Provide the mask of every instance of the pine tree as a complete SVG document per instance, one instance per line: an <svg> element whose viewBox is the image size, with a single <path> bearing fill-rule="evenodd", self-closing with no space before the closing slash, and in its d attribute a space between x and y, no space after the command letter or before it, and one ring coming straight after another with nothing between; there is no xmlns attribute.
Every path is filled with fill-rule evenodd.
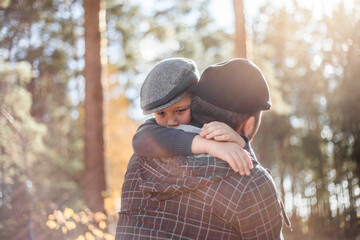
<svg viewBox="0 0 360 240"><path fill-rule="evenodd" d="M84 157L85 161L84 184L84 198L87 204L92 211L104 211L104 193L106 193L105 168L104 157L104 148L103 95L103 73L104 69L101 62L101 33L100 22L106 16L100 12L106 10L103 8L104 1L96 0L97 1L84 0L85 20L84 24L85 34L85 64L84 75L86 83L85 90L85 152Z"/></svg>
<svg viewBox="0 0 360 240"><path fill-rule="evenodd" d="M246 28L244 10L244 5L243 0L233 0L234 9L235 17L235 36L234 40L235 46L235 57L246 58L247 58L246 41Z"/></svg>

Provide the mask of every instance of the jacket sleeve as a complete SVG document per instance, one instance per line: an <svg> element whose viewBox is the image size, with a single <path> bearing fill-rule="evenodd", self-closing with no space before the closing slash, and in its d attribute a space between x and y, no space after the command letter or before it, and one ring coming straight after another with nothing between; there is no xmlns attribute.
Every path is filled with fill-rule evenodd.
<svg viewBox="0 0 360 240"><path fill-rule="evenodd" d="M137 130L133 138L132 142L134 153L138 155L150 157L170 157L182 155L192 155L191 146L193 139L197 134L195 133L186 132L182 130L160 126L156 123L155 119L151 118L144 122Z"/></svg>

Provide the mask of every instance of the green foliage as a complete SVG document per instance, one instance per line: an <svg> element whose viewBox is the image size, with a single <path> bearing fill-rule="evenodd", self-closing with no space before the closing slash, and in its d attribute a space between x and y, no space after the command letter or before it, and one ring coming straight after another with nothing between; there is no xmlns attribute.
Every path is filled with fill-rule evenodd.
<svg viewBox="0 0 360 240"><path fill-rule="evenodd" d="M83 166L82 161L82 129L77 122L82 119L72 117L71 113L79 111L81 106L72 105L69 95L68 83L72 79L76 82L82 69L81 64L81 37L82 33L81 8L79 1L58 1L54 0L38 1L34 0L26 1L12 0L8 7L0 10L0 52L6 63L0 62L1 70L11 71L6 78L2 73L0 84L1 96L2 110L7 118L7 128L1 128L9 137L1 139L6 154L2 157L4 164L8 164L11 168L4 177L14 173L14 178L22 186L16 187L1 187L9 193L3 198L12 204L23 201L29 204L22 204L18 211L22 214L20 218L10 218L12 222L22 228L21 234L27 235L31 232L45 227L44 214L53 209L70 205L78 209L82 204L80 187ZM17 216L15 210L3 202L4 210L12 216ZM10 229L1 233L17 236ZM0 224L4 227L8 222L2 218ZM26 69L20 62L26 61ZM5 122L5 117L0 119ZM73 91L77 91L76 86Z"/></svg>
<svg viewBox="0 0 360 240"><path fill-rule="evenodd" d="M2 152L4 153L3 158L9 157L12 161L9 161L10 159L4 159L4 164L11 162L15 163L19 168L20 171L24 171L27 165L31 166L36 159L36 156L44 151L45 147L44 148L43 138L46 133L46 127L42 124L37 123L30 114L31 104L31 95L26 89L26 84L29 80L31 76L31 69L29 65L25 63L17 63L13 69L9 63L0 62L0 73L2 77L0 97L1 107L1 132L2 130L1 144ZM10 142L17 143L15 144L7 144Z"/></svg>
<svg viewBox="0 0 360 240"><path fill-rule="evenodd" d="M0 8L4 8L8 7L9 3L10 5L10 0L0 0Z"/></svg>
<svg viewBox="0 0 360 240"><path fill-rule="evenodd" d="M26 89L26 85L29 81L32 74L30 65L24 62L19 62L13 66L9 63L0 61L0 74L2 77L0 91L0 149L1 153L0 162L0 188L1 192L0 197L0 238L5 239L10 239L10 236L15 236L19 227L26 227L27 222L26 220L30 210L33 206L31 197L33 189L32 184L32 170L39 155L44 154L45 148L43 139L47 131L45 124L37 123L30 113L31 105L31 95ZM19 216L19 218L13 218L10 216Z"/></svg>
<svg viewBox="0 0 360 240"><path fill-rule="evenodd" d="M128 0L107 0L107 33L108 43L109 63L122 73L118 83L119 87L114 89L122 89L122 93L126 93L126 89L138 90L144 78L143 75L147 73L152 66L162 59L172 57L185 57L194 59L198 66L200 71L209 65L232 57L233 47L229 34L215 27L214 20L211 16L208 9L209 1L183 1L159 0L155 1L156 8L147 3L143 3L137 5ZM138 94L134 94L127 97L134 103L138 100Z"/></svg>
<svg viewBox="0 0 360 240"><path fill-rule="evenodd" d="M292 200L288 198L286 203L292 205L292 217L295 230L310 234L331 234L344 237L357 235L359 223L356 216L359 212L358 202L359 194L353 189L358 188L359 176L359 154L360 120L359 109L360 97L359 76L360 40L359 35L360 17L357 10L360 6L358 2L346 7L341 3L329 14L319 20L310 9L301 7L294 0L295 12L287 8L274 9L270 3L263 7L261 13L267 20L266 31L258 31L257 29L264 29L263 22L258 21L254 26L255 45L260 47L256 52L256 56L265 56L267 60L273 63L275 78L281 83L276 89L281 93L283 100L290 105L290 112L281 115L265 114L259 142L255 142L263 159L271 159L265 162L274 169L280 180L279 185L283 195L292 196ZM284 189L283 181L287 178L292 178L291 189ZM302 210L296 203L295 196L307 206ZM342 202L344 192L349 201ZM306 210L310 213L302 215ZM333 187L339 190L333 191Z"/></svg>

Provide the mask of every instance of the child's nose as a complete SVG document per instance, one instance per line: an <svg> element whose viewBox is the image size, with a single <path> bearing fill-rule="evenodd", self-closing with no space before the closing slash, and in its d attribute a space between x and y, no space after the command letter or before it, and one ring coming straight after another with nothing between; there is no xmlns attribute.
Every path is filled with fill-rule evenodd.
<svg viewBox="0 0 360 240"><path fill-rule="evenodd" d="M177 127L179 125L179 121L174 117L173 117L169 119L168 122L168 126L171 127Z"/></svg>

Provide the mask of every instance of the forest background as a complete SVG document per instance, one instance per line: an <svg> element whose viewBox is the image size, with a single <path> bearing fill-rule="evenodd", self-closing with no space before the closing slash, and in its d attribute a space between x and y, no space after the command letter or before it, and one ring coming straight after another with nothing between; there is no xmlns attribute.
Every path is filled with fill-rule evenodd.
<svg viewBox="0 0 360 240"><path fill-rule="evenodd" d="M210 10L211 1L199 0L194 1L154 0L144 8L141 1L117 0L0 0L0 239L113 239L120 199L121 188L128 161L132 154L131 138L144 117L139 110L139 89L148 71L159 61L165 58L179 56L194 59L201 73L208 65L236 57L246 57L255 62L263 71L269 82L273 104L271 111L265 113L261 127L253 145L261 163L271 169L291 220L293 231L284 228L285 239L360 239L360 234L360 20L360 1L323 1L322 7L328 9L319 15L311 4L306 6L299 1L263 1L249 22L244 16L248 16L241 0L234 0L234 24L225 28L219 26Z"/></svg>

